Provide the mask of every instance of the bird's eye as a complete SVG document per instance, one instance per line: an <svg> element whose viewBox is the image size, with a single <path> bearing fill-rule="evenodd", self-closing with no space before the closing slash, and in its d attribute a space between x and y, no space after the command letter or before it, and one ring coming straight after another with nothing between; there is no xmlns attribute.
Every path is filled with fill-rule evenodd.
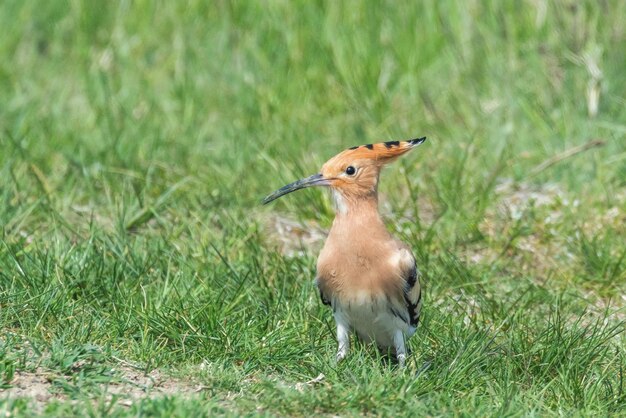
<svg viewBox="0 0 626 418"><path fill-rule="evenodd" d="M348 166L345 171L347 175L353 175L357 172L356 171L355 167L351 166Z"/></svg>

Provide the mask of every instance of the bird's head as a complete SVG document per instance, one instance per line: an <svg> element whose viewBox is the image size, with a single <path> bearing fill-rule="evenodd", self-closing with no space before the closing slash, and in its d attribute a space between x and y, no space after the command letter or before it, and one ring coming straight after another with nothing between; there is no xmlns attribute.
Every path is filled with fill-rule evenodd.
<svg viewBox="0 0 626 418"><path fill-rule="evenodd" d="M376 194L379 175L382 167L424 142L426 138L422 138L405 141L392 141L353 147L343 151L326 162L319 173L284 186L266 197L262 202L266 204L284 195L303 188L317 186L327 186L345 198L350 199L365 197Z"/></svg>

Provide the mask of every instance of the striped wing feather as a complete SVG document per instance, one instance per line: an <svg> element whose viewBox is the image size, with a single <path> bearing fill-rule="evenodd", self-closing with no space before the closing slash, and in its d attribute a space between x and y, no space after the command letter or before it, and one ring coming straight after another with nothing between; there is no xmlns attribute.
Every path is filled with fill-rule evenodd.
<svg viewBox="0 0 626 418"><path fill-rule="evenodd" d="M418 276L419 274L414 260L412 266L413 267L406 271L404 279L405 283L403 291L404 300L409 320L409 324L414 327L417 327L419 321L422 302L421 298L422 296L421 287Z"/></svg>

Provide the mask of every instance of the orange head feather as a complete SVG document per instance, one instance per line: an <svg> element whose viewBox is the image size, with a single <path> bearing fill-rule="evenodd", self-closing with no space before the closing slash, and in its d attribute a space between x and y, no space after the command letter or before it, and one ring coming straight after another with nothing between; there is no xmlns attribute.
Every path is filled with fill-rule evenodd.
<svg viewBox="0 0 626 418"><path fill-rule="evenodd" d="M348 199L375 194L377 189L379 174L384 165L393 161L397 158L424 142L426 137L405 141L392 141L353 147L343 151L326 162L323 166L320 173L297 181L286 186L269 195L262 202L266 204L279 197L296 190L307 187L318 186L328 186Z"/></svg>

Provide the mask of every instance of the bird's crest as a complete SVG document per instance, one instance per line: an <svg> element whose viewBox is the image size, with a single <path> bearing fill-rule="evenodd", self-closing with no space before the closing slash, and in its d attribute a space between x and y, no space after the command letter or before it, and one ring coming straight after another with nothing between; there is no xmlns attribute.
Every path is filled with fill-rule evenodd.
<svg viewBox="0 0 626 418"><path fill-rule="evenodd" d="M389 162L411 150L425 141L427 137L425 137L403 141L392 141L356 146L349 148L337 155L337 157L345 157L353 160L362 159L367 159L377 161L384 164L384 163Z"/></svg>

